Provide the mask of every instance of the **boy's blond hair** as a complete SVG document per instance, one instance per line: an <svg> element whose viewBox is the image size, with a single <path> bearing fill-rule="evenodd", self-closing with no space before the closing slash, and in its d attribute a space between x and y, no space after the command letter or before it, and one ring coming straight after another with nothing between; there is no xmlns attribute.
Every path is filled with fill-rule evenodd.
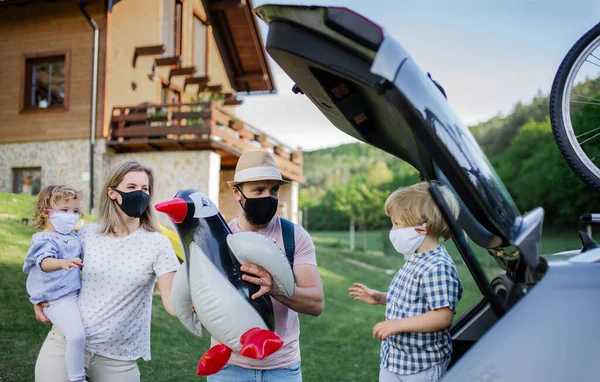
<svg viewBox="0 0 600 382"><path fill-rule="evenodd" d="M35 203L34 220L36 226L41 229L45 228L48 221L48 214L46 210L55 208L57 202L62 200L67 201L72 199L77 200L82 198L82 195L80 191L64 185L50 185L45 187L39 192Z"/></svg>
<svg viewBox="0 0 600 382"><path fill-rule="evenodd" d="M386 215L393 219L397 220L408 227L421 225L426 222L428 232L437 237L449 238L451 235L450 231L441 213L430 194L428 190L430 184L426 182L422 182L411 186L397 189L387 199L385 205L385 211ZM437 185L455 221L458 217L460 209L458 201L456 197L448 187L441 185Z"/></svg>

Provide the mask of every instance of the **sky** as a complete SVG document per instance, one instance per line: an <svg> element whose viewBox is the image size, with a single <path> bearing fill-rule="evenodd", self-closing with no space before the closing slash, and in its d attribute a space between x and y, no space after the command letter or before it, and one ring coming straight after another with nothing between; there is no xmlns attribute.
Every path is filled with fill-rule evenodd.
<svg viewBox="0 0 600 382"><path fill-rule="evenodd" d="M371 0L319 1L253 0L254 7L264 4L282 4L344 6L366 17L385 28L411 55L424 72L429 72L445 89L451 106L464 124L471 125L498 115L507 115L518 101L528 103L540 90L544 95L548 95L555 74L564 56L579 37L600 21L600 1L594 0L458 0L454 1L410 0ZM269 56L271 67L277 90L277 94L243 96L244 103L236 109L238 117L293 148L299 147L306 151L357 141L333 126L305 96L294 94L291 90L293 82ZM265 42L268 26L259 19L259 26Z"/></svg>

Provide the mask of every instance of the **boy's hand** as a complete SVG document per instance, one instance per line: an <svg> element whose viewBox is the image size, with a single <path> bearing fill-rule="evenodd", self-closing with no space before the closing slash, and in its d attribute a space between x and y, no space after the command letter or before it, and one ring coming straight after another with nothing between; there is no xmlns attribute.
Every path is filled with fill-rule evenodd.
<svg viewBox="0 0 600 382"><path fill-rule="evenodd" d="M360 300L372 305L376 305L381 303L381 293L378 291L369 288L362 284L358 283L353 283L354 287L349 288L349 295L354 297L354 300Z"/></svg>
<svg viewBox="0 0 600 382"><path fill-rule="evenodd" d="M379 323L374 326L373 331L373 337L383 340L389 336L401 333L400 322L402 320L387 320Z"/></svg>
<svg viewBox="0 0 600 382"><path fill-rule="evenodd" d="M67 259L63 260L63 262L61 268L68 271L72 268L75 267L82 267L83 263L81 259L79 258L75 258L71 259Z"/></svg>

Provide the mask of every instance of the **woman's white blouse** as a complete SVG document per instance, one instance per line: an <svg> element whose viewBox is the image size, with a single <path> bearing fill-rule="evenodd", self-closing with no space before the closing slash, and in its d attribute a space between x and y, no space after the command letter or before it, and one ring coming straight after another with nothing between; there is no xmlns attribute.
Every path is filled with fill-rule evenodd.
<svg viewBox="0 0 600 382"><path fill-rule="evenodd" d="M157 277L169 272L176 271L179 267L179 262L167 237L157 232L150 232L140 229L126 237L116 238L99 234L97 222L83 227L79 232L83 250L82 287L79 298L79 305L83 322L86 330L86 349L92 353L119 360L150 359L150 329L152 306L152 295Z"/></svg>

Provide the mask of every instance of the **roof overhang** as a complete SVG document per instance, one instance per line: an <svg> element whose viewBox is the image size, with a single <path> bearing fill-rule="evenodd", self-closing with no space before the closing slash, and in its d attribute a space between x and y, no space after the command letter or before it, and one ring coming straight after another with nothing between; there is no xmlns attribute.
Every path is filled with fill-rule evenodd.
<svg viewBox="0 0 600 382"><path fill-rule="evenodd" d="M223 61L224 66L232 87L237 93L274 93L276 89L262 38L258 27L258 23L251 0L202 0L209 22L212 28L215 40Z"/></svg>
<svg viewBox="0 0 600 382"><path fill-rule="evenodd" d="M0 0L0 6L5 5L23 5L34 2L35 0Z"/></svg>

